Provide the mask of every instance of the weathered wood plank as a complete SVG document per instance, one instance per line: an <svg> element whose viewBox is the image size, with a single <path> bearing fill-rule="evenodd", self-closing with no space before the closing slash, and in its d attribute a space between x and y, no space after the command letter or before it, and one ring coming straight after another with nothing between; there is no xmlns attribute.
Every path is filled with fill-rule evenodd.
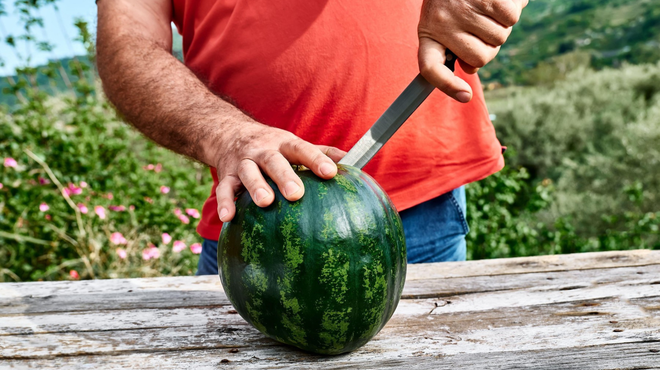
<svg viewBox="0 0 660 370"><path fill-rule="evenodd" d="M364 350L395 356L400 351L449 355L461 353L500 351L512 346L520 350L595 345L639 341L660 340L660 324L658 304L660 287L646 279L638 279L603 285L593 285L569 290L533 288L456 296L445 300L403 300L389 324ZM58 320L56 315L3 316L0 326L5 334L44 332L44 334L0 336L0 358L8 358L109 353L115 354L127 351L174 351L182 349L245 347L253 348L277 344L270 342L235 315L226 314L225 309L197 309L104 311L94 313L79 313L75 316L68 315ZM610 320L619 321L615 326Z"/></svg>
<svg viewBox="0 0 660 370"><path fill-rule="evenodd" d="M540 272L595 269L651 265L660 263L660 251L648 250L633 250L629 251L595 252L591 253L569 254L529 257L484 260L460 262L410 265L406 281L458 277L483 276L521 274Z"/></svg>
<svg viewBox="0 0 660 370"><path fill-rule="evenodd" d="M150 279L149 285L139 279L127 279L109 285L109 281L59 282L50 290L41 290L36 294L16 297L11 295L6 296L0 295L0 316L33 313L94 311L101 310L119 310L149 308L168 309L209 306L220 307L229 305L218 277L190 277ZM402 299L442 297L483 292L545 287L549 289L569 289L578 283L582 285L614 283L626 280L643 278L651 282L660 283L660 264L635 267L611 268L599 270L583 270L525 274L446 278L406 281ZM5 292L14 292L5 287ZM23 295L27 289L21 289Z"/></svg>
<svg viewBox="0 0 660 370"><path fill-rule="evenodd" d="M544 305L536 305L503 307L498 310L481 310L479 306L475 311L451 311L443 312L443 308L455 303L454 301L429 299L421 300L410 300L402 302L392 320L388 323L388 327L402 327L406 330L410 330L414 327L428 325L430 319L449 320L453 325L461 322L461 328L452 326L452 332L499 326L510 326L538 324L551 325L560 324L571 317L598 316L604 319L632 320L638 317L648 317L653 318L660 315L660 296L635 298L628 301L617 298L605 298ZM67 315L53 314L7 317L0 319L0 336L35 334L133 330L200 326L210 328L230 327L248 324L228 306L222 308L183 308L163 311L150 309L106 312L86 312ZM640 311L649 311L641 316ZM622 321L619 326L626 324ZM626 302L622 307L621 302ZM487 327L482 326L487 322Z"/></svg>
<svg viewBox="0 0 660 370"><path fill-rule="evenodd" d="M432 314L486 311L498 308L516 308L563 302L581 302L616 297L634 301L638 298L660 297L660 285L651 279L638 279L645 275L631 274L632 279L621 281L611 278L610 284L586 284L579 288L574 285L534 286L524 289L474 293L467 295L448 296L441 299L402 300L394 317L421 315L432 311ZM46 313L22 315L18 314L0 316L0 335L79 331L132 329L149 326L151 322L159 322L159 327L166 326L170 327L194 325L199 322L205 324L214 320L223 322L239 316L228 314L233 311L231 306L211 306L180 307L166 310L149 308L143 309L86 311L61 313ZM652 305L647 307L652 310Z"/></svg>
<svg viewBox="0 0 660 370"><path fill-rule="evenodd" d="M217 276L50 283L0 284L0 367L65 368L91 367L100 368L134 367L138 362L141 368L216 368L221 366L240 368L396 368L494 368L501 363L505 367L562 368L649 368L660 363L656 349L660 349L660 252L656 251L619 252L410 266L404 297L392 319L379 335L364 347L346 356L322 357L307 354L267 339L230 310ZM231 359L230 363L220 363L223 358Z"/></svg>
<svg viewBox="0 0 660 370"><path fill-rule="evenodd" d="M508 351L481 353L463 353L451 356L435 355L423 355L416 353L401 353L395 358L384 358L382 353L353 353L339 356L323 357L304 353L285 347L273 346L257 350L241 349L237 352L233 349L184 350L169 352L155 351L141 352L108 356L69 356L44 359L3 360L0 364L0 369L69 369L92 368L98 370L124 368L136 368L138 363L140 369L177 370L193 369L197 370L214 369L280 369L287 368L324 369L439 369L537 369L541 370L574 369L584 370L597 369L660 369L660 341L622 343L584 347L551 349L524 351L515 349Z"/></svg>
<svg viewBox="0 0 660 370"><path fill-rule="evenodd" d="M438 279L535 273L593 269L599 269L653 265L660 265L660 251L644 250L604 252L545 256L444 263L416 264L408 266L407 283L417 280L429 280ZM166 290L203 291L221 291L222 287L217 276L202 276L198 277L173 277L102 280L16 283L0 283L0 298L38 298L59 295L77 294L124 293L128 291L162 291Z"/></svg>
<svg viewBox="0 0 660 370"><path fill-rule="evenodd" d="M569 289L574 286L597 285L636 279L643 277L652 282L660 284L660 264L645 266L582 270L505 275L501 274L497 275L447 278L431 278L420 280L407 280L402 296L403 299L440 297L457 295L530 288L534 287L540 289L544 286L548 289Z"/></svg>

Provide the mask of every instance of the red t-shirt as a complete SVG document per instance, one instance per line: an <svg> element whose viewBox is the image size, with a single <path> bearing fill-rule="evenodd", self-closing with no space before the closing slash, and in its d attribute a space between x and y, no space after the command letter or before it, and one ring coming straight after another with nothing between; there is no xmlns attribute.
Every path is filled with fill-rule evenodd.
<svg viewBox="0 0 660 370"><path fill-rule="evenodd" d="M185 64L216 93L230 98L240 108L262 123L287 130L312 143L330 145L346 150L350 149L418 73L417 54L418 42L416 31L422 0L388 0L366 1L345 0L321 1L299 0L173 0L173 20L182 36ZM456 73L472 86L474 97L470 103L460 104L436 90L429 97L364 169L382 185L399 210L407 209L467 183L481 179L501 169L503 165L501 149L488 114L478 76L465 74L457 65ZM202 238L217 240L222 226L217 214L215 190L218 181L216 171L212 168L214 187L203 208L202 217L197 229Z"/></svg>

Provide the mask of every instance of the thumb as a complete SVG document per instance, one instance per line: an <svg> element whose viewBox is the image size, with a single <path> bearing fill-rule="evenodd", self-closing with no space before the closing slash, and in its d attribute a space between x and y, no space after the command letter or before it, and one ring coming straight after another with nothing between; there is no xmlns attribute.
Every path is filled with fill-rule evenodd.
<svg viewBox="0 0 660 370"><path fill-rule="evenodd" d="M457 76L448 68L444 64L446 57L445 58L446 47L427 37L420 37L419 44L418 59L419 63L420 73L432 84L447 95L462 103L466 103L470 101L472 97L472 90L469 84Z"/></svg>

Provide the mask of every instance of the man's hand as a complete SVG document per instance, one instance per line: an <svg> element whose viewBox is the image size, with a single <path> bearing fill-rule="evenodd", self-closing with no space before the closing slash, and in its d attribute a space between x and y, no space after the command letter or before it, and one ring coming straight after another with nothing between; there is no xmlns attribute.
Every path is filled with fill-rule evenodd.
<svg viewBox="0 0 660 370"><path fill-rule="evenodd" d="M150 139L165 147L216 168L221 182L217 190L218 210L222 221L230 221L235 215L234 198L244 184L257 205L264 207L273 203L274 194L262 175L261 170L274 180L284 196L291 201L299 199L304 193L302 182L292 169L289 162L306 166L319 176L326 179L332 178L337 172L335 163L346 153L336 148L313 145L288 132L260 124L234 106L215 95L187 68L171 55L171 30L170 19L172 12L172 0L98 0L97 60L99 73L107 96L124 118Z"/></svg>
<svg viewBox="0 0 660 370"><path fill-rule="evenodd" d="M419 43L419 53L418 57L420 72L427 80L449 96L461 102L469 102L472 97L472 91L469 85L444 66L446 49L449 48L458 58L462 69L471 74L475 73L494 58L510 34L512 26L519 21L522 10L527 4L529 0L424 0L418 29Z"/></svg>
<svg viewBox="0 0 660 370"><path fill-rule="evenodd" d="M293 170L290 163L301 164L310 169L321 178L329 179L336 175L337 169L335 162L340 160L346 153L338 148L311 144L286 131L255 123L245 122L234 136L236 140L230 145L222 146L217 156L218 158L216 167L220 182L216 190L219 217L224 222L231 220L235 214L234 198L244 185L254 202L261 207L266 207L274 201L274 194L261 172L261 169L274 181L285 198L291 201L299 200L304 194L303 183Z"/></svg>

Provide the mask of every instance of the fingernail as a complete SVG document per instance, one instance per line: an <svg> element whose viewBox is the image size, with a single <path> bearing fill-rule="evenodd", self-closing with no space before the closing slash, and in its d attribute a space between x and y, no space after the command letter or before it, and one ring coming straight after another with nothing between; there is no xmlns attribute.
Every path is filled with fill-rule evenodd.
<svg viewBox="0 0 660 370"><path fill-rule="evenodd" d="M261 188L255 192L255 203L262 203L260 202L270 194L265 190L266 189Z"/></svg>
<svg viewBox="0 0 660 370"><path fill-rule="evenodd" d="M219 214L219 217L221 221L222 221L227 214L228 214L228 210L226 208L222 208Z"/></svg>
<svg viewBox="0 0 660 370"><path fill-rule="evenodd" d="M286 196L290 196L296 193L300 190L300 186L296 183L293 181L288 181L290 182L286 183L284 190Z"/></svg>
<svg viewBox="0 0 660 370"><path fill-rule="evenodd" d="M334 166L328 163L325 163L321 165L319 169L322 175L326 176L330 176L334 171Z"/></svg>
<svg viewBox="0 0 660 370"><path fill-rule="evenodd" d="M460 92L456 94L456 98L459 102L466 103L470 101L471 99L471 94L467 92L463 91Z"/></svg>

